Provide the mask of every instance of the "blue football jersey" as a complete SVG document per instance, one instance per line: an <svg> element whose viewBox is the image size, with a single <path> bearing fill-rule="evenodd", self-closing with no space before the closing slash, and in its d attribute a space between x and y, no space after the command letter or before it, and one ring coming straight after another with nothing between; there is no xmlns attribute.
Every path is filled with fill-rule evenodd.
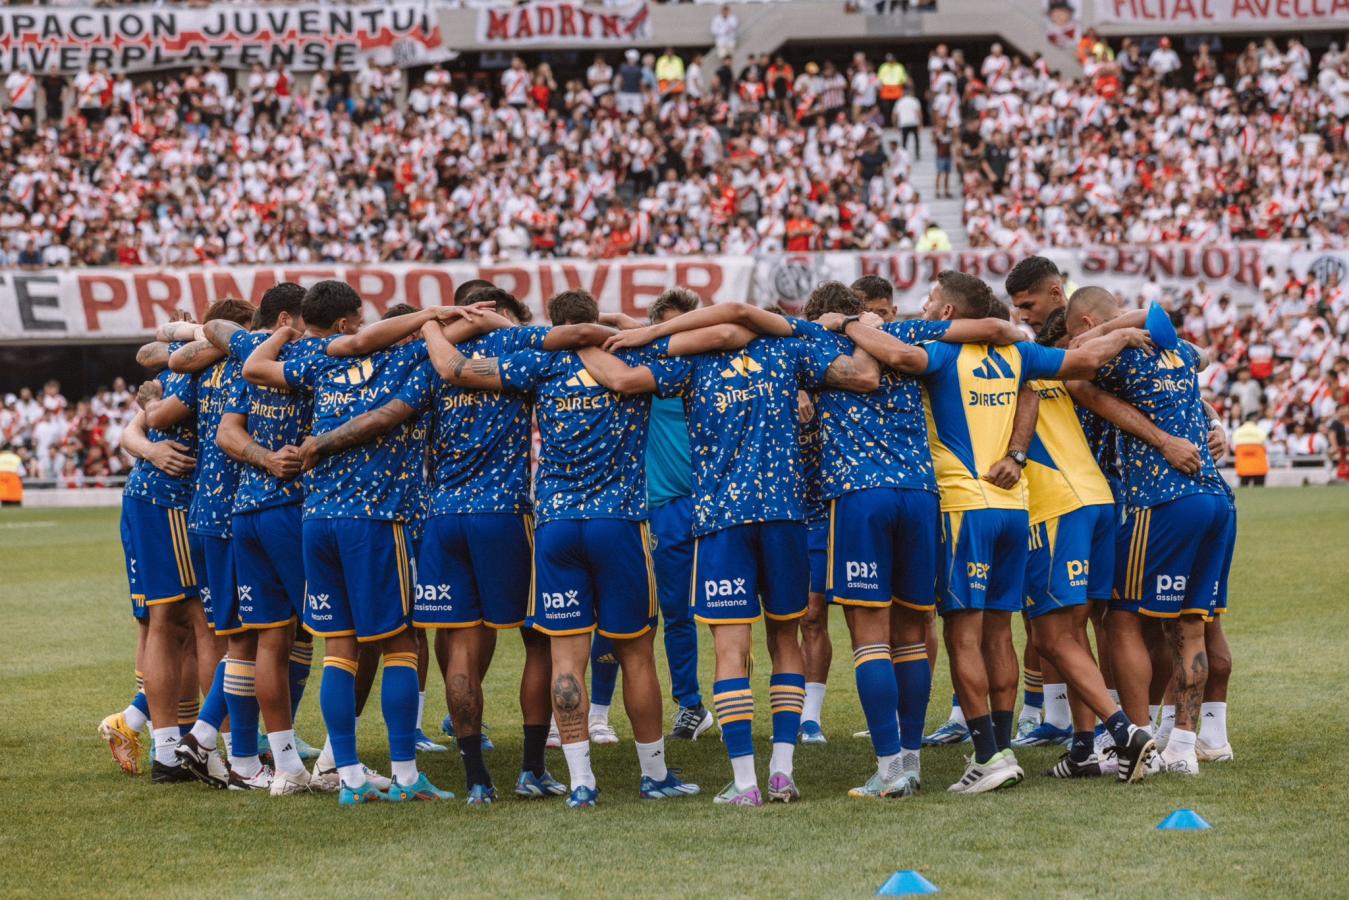
<svg viewBox="0 0 1349 900"><path fill-rule="evenodd" d="M287 445L299 446L310 433L313 415L312 393L307 390L289 390L253 385L239 378L225 411L247 415L247 430L259 445L269 450L277 450ZM303 498L302 478L278 479L263 469L249 465L242 465L238 492L235 499L234 512L239 513L300 502ZM285 345L277 357L283 362L314 354L322 354L325 346L334 338L303 337ZM267 334L237 331L230 340L231 356L242 364L257 347L267 339Z"/></svg>
<svg viewBox="0 0 1349 900"><path fill-rule="evenodd" d="M800 424L799 433L799 442L802 465L803 502L806 522L819 522L829 517L827 507L821 491L821 457L823 449L823 435L820 422L818 402L819 398L817 394L812 394L812 400L816 405L816 412L809 420Z"/></svg>
<svg viewBox="0 0 1349 900"><path fill-rule="evenodd" d="M882 366L880 387L874 392L860 394L836 389L823 390L817 402L817 414L823 434L821 476L821 489L824 500L831 500L853 491L879 487L937 490L924 412L921 382L917 379ZM941 339L949 328L949 323L910 320L885 324L883 331L911 345ZM811 338L839 353L853 353L854 346L848 338L808 323Z"/></svg>
<svg viewBox="0 0 1349 900"><path fill-rule="evenodd" d="M448 384L431 369L428 376L435 389L423 413L430 416L430 487L429 516L456 513L523 513L531 511L530 476L532 394L518 391L475 391ZM499 358L515 352L540 349L550 329L533 325L500 329L458 345L459 351L468 358Z"/></svg>
<svg viewBox="0 0 1349 900"><path fill-rule="evenodd" d="M1089 410L1079 405L1075 408L1090 448L1117 501L1124 499L1124 487L1120 464L1120 453L1119 448L1120 434L1117 427Z"/></svg>
<svg viewBox="0 0 1349 900"><path fill-rule="evenodd" d="M192 502L195 480L192 474L179 478L168 475L146 460L137 460L124 487L124 495L174 509L187 510ZM184 446L188 454L195 456L198 452L196 409L196 378L189 374L172 372L166 369L156 376L162 387L164 399L176 398L194 412L177 425L165 430L147 428L147 438L152 441L172 440ZM176 350L182 343L171 345L171 350Z"/></svg>
<svg viewBox="0 0 1349 900"><path fill-rule="evenodd" d="M188 517L188 532L223 538L230 537L230 521L241 474L241 464L230 457L217 445L217 431L232 391L243 381L241 373L242 365L234 356L227 356L196 375L197 399L196 414L199 442L194 495Z"/></svg>
<svg viewBox="0 0 1349 900"><path fill-rule="evenodd" d="M806 521L798 407L798 390L819 390L837 352L796 338L758 337L741 350L702 354L688 358L692 368L685 395L693 469L694 535L700 536L745 523L785 520ZM669 344L662 341L654 345L663 353Z"/></svg>
<svg viewBox="0 0 1349 900"><path fill-rule="evenodd" d="M305 480L304 518L347 518L397 521L407 508L406 494L415 487L414 473L421 470L424 447L412 439L416 421L408 420L374 440L323 458ZM313 433L318 436L335 429L356 416L399 399L418 409L431 389L422 363L426 358L425 344L419 341L363 357L339 358L317 353L284 362L285 379L292 388L312 390L314 397Z"/></svg>
<svg viewBox="0 0 1349 900"><path fill-rule="evenodd" d="M535 479L535 512L540 525L552 520L606 518L642 520L648 515L644 461L651 399L650 395L620 395L599 386L574 352L521 351L500 359L502 384L512 390L533 392L536 402L536 413L542 442ZM650 368L662 396L678 390L687 377L688 365L681 360L664 359L649 350L620 352L617 356L630 365Z"/></svg>
<svg viewBox="0 0 1349 900"><path fill-rule="evenodd" d="M1159 450L1128 434L1122 434L1121 445L1126 504L1135 508L1149 508L1195 493L1209 493L1230 496L1230 490L1218 471L1207 448L1208 418L1202 402L1198 379L1199 352L1188 343L1180 342L1177 349L1151 352L1130 348L1123 351L1097 372L1095 381L1099 386L1135 406L1163 431L1189 441L1200 448L1202 468L1196 477L1184 475L1169 465Z"/></svg>

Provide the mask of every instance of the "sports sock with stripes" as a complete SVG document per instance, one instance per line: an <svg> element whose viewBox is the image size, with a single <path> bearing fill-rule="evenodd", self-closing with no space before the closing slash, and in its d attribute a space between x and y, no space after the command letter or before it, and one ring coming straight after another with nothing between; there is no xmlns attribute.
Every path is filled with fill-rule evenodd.
<svg viewBox="0 0 1349 900"><path fill-rule="evenodd" d="M896 756L900 749L899 729L896 714L899 698L890 649L887 644L864 644L853 649L854 672L858 694L868 727L875 754L878 758Z"/></svg>
<svg viewBox="0 0 1349 900"><path fill-rule="evenodd" d="M1068 699L1066 683L1056 683L1044 685L1044 723L1061 730L1070 728L1072 723L1071 710Z"/></svg>
<svg viewBox="0 0 1349 900"><path fill-rule="evenodd" d="M1069 753L1069 760L1078 763L1086 763L1090 758L1094 749L1094 730L1082 732L1073 732Z"/></svg>
<svg viewBox="0 0 1349 900"><path fill-rule="evenodd" d="M258 733L259 707L256 697L255 662L250 660L238 660L226 658L223 687L225 703L230 717L233 738L230 765L246 778L255 773L258 757Z"/></svg>
<svg viewBox="0 0 1349 900"><path fill-rule="evenodd" d="M385 652L381 699L382 711L388 733L391 761L396 771L403 771L403 776L398 782L406 786L412 782L404 780L410 773L399 763L411 763L411 771L415 774L415 724L418 688L417 655L415 651Z"/></svg>
<svg viewBox="0 0 1349 900"><path fill-rule="evenodd" d="M772 715L772 754L770 760L770 771L792 776L793 772L794 755L804 701L805 689L805 678L803 674L793 673L781 673L770 676L770 707Z"/></svg>
<svg viewBox="0 0 1349 900"><path fill-rule="evenodd" d="M356 661L339 657L326 656L323 660L323 673L320 689L320 706L331 747L333 766L339 769L347 767L359 767L359 760L356 753L355 676L357 666ZM357 787L365 781L362 775L359 781L349 782L344 771L342 780L350 787Z"/></svg>
<svg viewBox="0 0 1349 900"><path fill-rule="evenodd" d="M891 655L894 677L897 685L899 724L901 747L905 750L917 751L921 748L924 728L931 690L932 670L927 660L925 644L921 642L894 647Z"/></svg>
<svg viewBox="0 0 1349 900"><path fill-rule="evenodd" d="M297 642L292 645L288 662L288 678L291 706L292 721L293 723L304 694L312 666L313 644L309 642Z"/></svg>
<svg viewBox="0 0 1349 900"><path fill-rule="evenodd" d="M1041 672L1028 667L1024 669L1023 678L1024 689L1023 694L1023 705L1020 718L1039 720L1044 704L1045 691Z"/></svg>
<svg viewBox="0 0 1349 900"><path fill-rule="evenodd" d="M275 770L278 773L301 774L305 772L305 767L298 753L293 728L281 731L269 732L267 736L269 745L273 754Z"/></svg>
<svg viewBox="0 0 1349 900"><path fill-rule="evenodd" d="M716 681L713 687L714 708L725 746L733 765L738 758L749 758L749 772L753 774L753 762L752 723L754 711L754 701L748 678L736 678ZM741 778L737 775L737 786L743 790L756 784L752 778L748 784L741 784Z"/></svg>
<svg viewBox="0 0 1349 900"><path fill-rule="evenodd" d="M174 767L179 766L179 761L176 756L175 751L180 739L179 730L176 726L152 730L152 739L154 747L154 760L163 765Z"/></svg>

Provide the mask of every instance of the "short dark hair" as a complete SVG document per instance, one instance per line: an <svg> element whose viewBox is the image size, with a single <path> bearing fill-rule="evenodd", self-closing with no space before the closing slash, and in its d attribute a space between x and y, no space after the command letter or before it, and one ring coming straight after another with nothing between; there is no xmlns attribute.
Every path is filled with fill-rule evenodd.
<svg viewBox="0 0 1349 900"><path fill-rule="evenodd" d="M806 319L813 321L825 313L836 312L846 315L857 315L864 311L864 304L862 299L854 290L840 282L831 280L822 283L813 290L806 304L804 314Z"/></svg>
<svg viewBox="0 0 1349 900"><path fill-rule="evenodd" d="M890 281L878 275L866 275L855 280L851 286L851 290L858 294L864 301L881 300L893 303L894 295L894 287Z"/></svg>
<svg viewBox="0 0 1349 900"><path fill-rule="evenodd" d="M960 318L983 318L989 316L995 300L992 291L986 283L977 277L955 270L947 270L939 273L937 280L947 301L956 307Z"/></svg>
<svg viewBox="0 0 1349 900"><path fill-rule="evenodd" d="M454 296L454 305L465 305L468 301L469 296L481 290L495 287L491 281L480 279L471 279L462 283L455 289Z"/></svg>
<svg viewBox="0 0 1349 900"><path fill-rule="evenodd" d="M667 313L674 309L679 314L690 312L700 306L701 300L697 294L687 288L675 287L665 291L654 300L648 310L649 318L652 323L658 323L662 321Z"/></svg>
<svg viewBox="0 0 1349 900"><path fill-rule="evenodd" d="M1050 312L1043 324L1039 333L1036 337L1036 343L1049 347L1055 347L1061 339L1067 336L1066 319L1066 308L1056 308Z"/></svg>
<svg viewBox="0 0 1349 900"><path fill-rule="evenodd" d="M381 318L384 320L415 313L419 310L408 303L398 303L388 308Z"/></svg>
<svg viewBox="0 0 1349 900"><path fill-rule="evenodd" d="M1011 309L1009 305L995 297L990 300L987 317L999 319L1005 321L1011 321Z"/></svg>
<svg viewBox="0 0 1349 900"><path fill-rule="evenodd" d="M490 285L470 291L470 303L491 303L497 312L510 314L517 322L524 323L530 321L532 314L528 307L516 297L503 289Z"/></svg>
<svg viewBox="0 0 1349 900"><path fill-rule="evenodd" d="M256 319L257 327L270 328L275 326L281 313L285 312L293 317L301 316L302 304L306 291L301 285L291 282L282 282L271 287L262 295Z"/></svg>
<svg viewBox="0 0 1349 900"><path fill-rule="evenodd" d="M362 302L360 296L350 285L343 281L333 280L325 280L316 283L307 290L302 303L302 316L307 324L323 329L331 329L339 318L359 314Z"/></svg>
<svg viewBox="0 0 1349 900"><path fill-rule="evenodd" d="M232 321L247 328L253 323L256 311L252 304L237 298L224 298L216 301L209 306L203 318L203 324L215 320L225 320Z"/></svg>
<svg viewBox="0 0 1349 900"><path fill-rule="evenodd" d="M598 323L598 303L591 294L583 290L570 290L559 293L549 300L547 306L551 322L555 325Z"/></svg>
<svg viewBox="0 0 1349 900"><path fill-rule="evenodd" d="M1016 297L1018 294L1038 288L1049 278L1062 278L1062 274L1054 262L1043 256L1030 256L1018 262L1008 274L1004 283L1005 291L1009 297Z"/></svg>

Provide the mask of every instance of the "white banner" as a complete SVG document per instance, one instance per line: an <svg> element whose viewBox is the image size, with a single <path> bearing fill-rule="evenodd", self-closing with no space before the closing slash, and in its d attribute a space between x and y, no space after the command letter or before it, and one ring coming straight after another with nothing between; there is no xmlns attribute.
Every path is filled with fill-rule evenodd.
<svg viewBox="0 0 1349 900"><path fill-rule="evenodd" d="M608 44L627 45L652 38L648 5L644 0L624 6L590 7L582 3L563 0L540 0L522 5L500 8L482 8L478 12L477 37L479 44L510 49L517 46L542 44L563 45L573 44L590 46Z"/></svg>
<svg viewBox="0 0 1349 900"><path fill-rule="evenodd" d="M937 273L955 268L985 279L1001 297L1003 278L1023 255L995 249L939 253L811 253L737 257L639 257L605 261L542 260L492 265L394 263L363 266L294 266L162 269L0 270L0 340L15 342L39 340L143 339L180 309L199 319L214 300L238 296L256 302L266 289L283 280L308 285L328 277L348 281L367 301L367 318L376 318L396 302L425 307L451 303L456 284L484 277L523 300L542 321L545 299L565 289L586 289L598 299L602 310L644 318L650 302L666 288L678 285L692 289L707 303L743 300L800 314L814 286L829 279L850 283L861 275L880 275L894 283L896 302L905 314L917 313ZM1154 276L1162 288L1182 292L1203 283L1215 293L1230 293L1240 306L1255 302L1262 273L1271 265L1280 275L1287 269L1325 281L1333 271L1349 284L1349 248L1322 252L1301 250L1293 243L1255 242L1223 245L1167 245L1045 250L1076 285L1100 284L1131 298Z"/></svg>
<svg viewBox="0 0 1349 900"><path fill-rule="evenodd" d="M285 5L243 6L227 3L198 8L167 6L60 8L29 6L0 7L0 71L11 71L23 65L33 72L75 74L96 63L112 71L139 71L217 63L228 68L248 68L257 63L271 69L280 63L296 73L342 66L351 69L364 59L383 65L414 66L452 59L457 54L445 48L433 6L425 1L382 4Z"/></svg>
<svg viewBox="0 0 1349 900"><path fill-rule="evenodd" d="M1349 18L1349 0L1095 0L1095 24L1137 26L1164 33L1175 29L1186 30L1296 30L1318 27L1344 27Z"/></svg>

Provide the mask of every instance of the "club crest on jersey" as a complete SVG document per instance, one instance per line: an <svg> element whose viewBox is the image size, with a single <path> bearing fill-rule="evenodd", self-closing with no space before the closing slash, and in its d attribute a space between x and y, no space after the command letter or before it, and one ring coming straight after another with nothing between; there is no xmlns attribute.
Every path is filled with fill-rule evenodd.
<svg viewBox="0 0 1349 900"><path fill-rule="evenodd" d="M762 371L762 366L746 353L742 353L730 361L728 368L722 370L720 374L723 379L731 379L738 376L747 378L754 374Z"/></svg>
<svg viewBox="0 0 1349 900"><path fill-rule="evenodd" d="M1011 365L999 355L993 352L988 352L980 364L972 372L974 377L987 380L1008 379L1016 378Z"/></svg>
<svg viewBox="0 0 1349 900"><path fill-rule="evenodd" d="M333 383L354 386L362 385L373 376L374 372L373 362L367 358L343 370L335 371L329 378Z"/></svg>

